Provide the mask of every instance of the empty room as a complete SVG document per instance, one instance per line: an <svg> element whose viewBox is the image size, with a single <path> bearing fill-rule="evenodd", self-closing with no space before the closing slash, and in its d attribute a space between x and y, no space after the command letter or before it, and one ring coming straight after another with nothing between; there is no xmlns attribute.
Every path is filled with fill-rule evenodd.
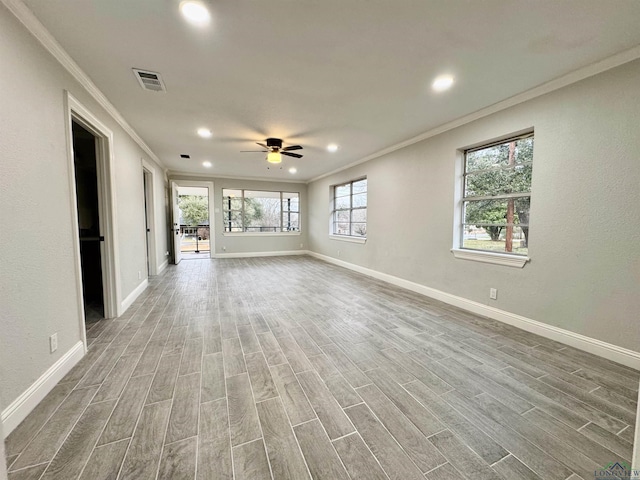
<svg viewBox="0 0 640 480"><path fill-rule="evenodd" d="M160 0L0 0L0 194L3 225L0 245L0 480L281 480L468 480L640 480L640 208L640 2L636 0Z"/></svg>

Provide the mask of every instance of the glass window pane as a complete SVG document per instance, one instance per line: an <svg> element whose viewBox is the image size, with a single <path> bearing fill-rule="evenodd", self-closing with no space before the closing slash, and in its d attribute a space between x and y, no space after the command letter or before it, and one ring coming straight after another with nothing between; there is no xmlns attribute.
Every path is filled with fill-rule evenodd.
<svg viewBox="0 0 640 480"><path fill-rule="evenodd" d="M353 194L362 193L367 191L367 179L364 179L353 183Z"/></svg>
<svg viewBox="0 0 640 480"><path fill-rule="evenodd" d="M351 235L353 236L357 236L362 237L366 236L366 223L352 223L351 226Z"/></svg>
<svg viewBox="0 0 640 480"><path fill-rule="evenodd" d="M367 206L367 196L366 192L361 194L353 195L353 207L362 207Z"/></svg>
<svg viewBox="0 0 640 480"><path fill-rule="evenodd" d="M224 226L225 232L229 232L242 231L242 227L240 223L233 219L232 218L230 222L229 219L225 219Z"/></svg>
<svg viewBox="0 0 640 480"><path fill-rule="evenodd" d="M351 221L354 222L362 223L366 223L367 219L367 210L365 209L354 209L353 211L352 209L352 214Z"/></svg>
<svg viewBox="0 0 640 480"><path fill-rule="evenodd" d="M509 143L506 143L498 145L466 153L466 172L468 172L485 169L503 166L507 166L509 162Z"/></svg>
<svg viewBox="0 0 640 480"><path fill-rule="evenodd" d="M465 202L464 215L464 224L499 224L501 225L506 224L507 202L506 200L483 200L481 201Z"/></svg>
<svg viewBox="0 0 640 480"><path fill-rule="evenodd" d="M282 231L299 231L299 213L283 212Z"/></svg>
<svg viewBox="0 0 640 480"><path fill-rule="evenodd" d="M230 221L233 225L240 227L242 226L241 217L241 212L239 211L225 211L223 215L223 220L225 227L228 227Z"/></svg>
<svg viewBox="0 0 640 480"><path fill-rule="evenodd" d="M275 232L280 231L280 220L281 214L279 193L276 198L272 192L251 192L253 196L249 197L245 196L245 214L244 223L246 231L257 232ZM267 196L258 196L258 194L266 194Z"/></svg>
<svg viewBox="0 0 640 480"><path fill-rule="evenodd" d="M339 222L349 222L350 220L350 212L349 210L346 210L342 211L336 211L334 221Z"/></svg>
<svg viewBox="0 0 640 480"><path fill-rule="evenodd" d="M533 147L534 141L533 137L529 137L522 139L507 141L501 144L488 147L466 153L466 172L468 172L509 165L509 161L511 154L513 157L513 163L533 162Z"/></svg>
<svg viewBox="0 0 640 480"><path fill-rule="evenodd" d="M335 209L341 209L350 208L351 202L350 204L351 198L352 197L349 196L345 197L339 197L335 199Z"/></svg>
<svg viewBox="0 0 640 480"><path fill-rule="evenodd" d="M533 152L534 138L532 137L521 139L516 142L516 148L515 159L516 163L531 162L533 161Z"/></svg>
<svg viewBox="0 0 640 480"><path fill-rule="evenodd" d="M282 207L283 211L289 211L298 212L299 210L299 203L297 198L289 198L287 199L283 199Z"/></svg>
<svg viewBox="0 0 640 480"><path fill-rule="evenodd" d="M464 223L482 226L493 225L505 225L507 222L507 215L509 202L513 204L513 219L512 223L516 224L528 222L529 218L529 211L530 197L524 197L519 199L509 199L491 200L471 201L465 202L464 209Z"/></svg>
<svg viewBox="0 0 640 480"><path fill-rule="evenodd" d="M347 195L350 195L351 191L351 185L349 184L345 184L347 185L343 185L337 186L335 188L335 197L339 197Z"/></svg>
<svg viewBox="0 0 640 480"><path fill-rule="evenodd" d="M240 210L242 207L242 198L240 197L223 197L223 209L225 210L229 210L229 201L230 199L231 206L231 210Z"/></svg>
<svg viewBox="0 0 640 480"><path fill-rule="evenodd" d="M521 227L515 226L512 228L511 245L507 241L507 236L510 230L505 227L479 227L472 225L465 225L463 236L463 248L524 255L528 255L527 239L528 241L528 227Z"/></svg>
<svg viewBox="0 0 640 480"><path fill-rule="evenodd" d="M523 193L530 192L531 186L532 164L516 165L512 168L500 170L479 171L467 175L465 181L465 197L476 196L492 196L513 193Z"/></svg>
<svg viewBox="0 0 640 480"><path fill-rule="evenodd" d="M334 223L334 234L339 235L350 235L350 225L349 223L341 222L337 222L339 223Z"/></svg>

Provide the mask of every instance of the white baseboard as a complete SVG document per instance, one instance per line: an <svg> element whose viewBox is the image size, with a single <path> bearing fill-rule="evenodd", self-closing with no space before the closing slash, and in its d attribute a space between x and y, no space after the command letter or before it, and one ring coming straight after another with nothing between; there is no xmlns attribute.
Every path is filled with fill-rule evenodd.
<svg viewBox="0 0 640 480"><path fill-rule="evenodd" d="M1 413L2 428L5 439L44 398L55 386L82 358L85 353L84 345L80 340L59 359L39 378Z"/></svg>
<svg viewBox="0 0 640 480"><path fill-rule="evenodd" d="M139 296L148 286L148 279L144 279L122 302L119 310L117 315L120 316L128 309Z"/></svg>
<svg viewBox="0 0 640 480"><path fill-rule="evenodd" d="M228 253L217 253L213 255L213 258L240 258L259 257L280 256L303 255L309 254L308 250L296 250L292 251L280 251L258 252L250 252Z"/></svg>
<svg viewBox="0 0 640 480"><path fill-rule="evenodd" d="M159 275L168 267L169 263L169 259L167 258L162 264L158 266L157 271L157 275Z"/></svg>
<svg viewBox="0 0 640 480"><path fill-rule="evenodd" d="M415 292L460 308L522 329L613 361L635 369L640 370L640 352L634 351L528 318L454 295L394 276L360 266L318 253L309 251L308 254L322 260Z"/></svg>

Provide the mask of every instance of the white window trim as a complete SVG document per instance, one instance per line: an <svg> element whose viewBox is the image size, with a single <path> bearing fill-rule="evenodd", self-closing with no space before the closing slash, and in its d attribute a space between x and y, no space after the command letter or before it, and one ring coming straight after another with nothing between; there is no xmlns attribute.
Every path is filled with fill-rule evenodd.
<svg viewBox="0 0 640 480"><path fill-rule="evenodd" d="M335 240L347 242L363 244L366 243L367 239L366 237L361 237L342 235L329 234L329 238L332 240Z"/></svg>
<svg viewBox="0 0 640 480"><path fill-rule="evenodd" d="M523 268L526 263L531 259L527 256L517 255L504 253L500 253L469 249L463 249L453 248L451 251L455 258L499 265L507 266L517 268Z"/></svg>
<svg viewBox="0 0 640 480"><path fill-rule="evenodd" d="M292 236L297 236L301 235L301 231L293 231L291 232L223 232L223 236L236 237L256 237L271 236L278 237L283 236L281 237Z"/></svg>

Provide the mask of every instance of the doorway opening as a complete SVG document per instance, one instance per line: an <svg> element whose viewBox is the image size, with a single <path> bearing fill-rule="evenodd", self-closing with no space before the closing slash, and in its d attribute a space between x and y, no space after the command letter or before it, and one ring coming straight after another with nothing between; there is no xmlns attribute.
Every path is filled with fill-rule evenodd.
<svg viewBox="0 0 640 480"><path fill-rule="evenodd" d="M210 235L209 204L208 189L204 187L178 186L178 200L180 235L180 250L182 259L195 259L210 258Z"/></svg>
<svg viewBox="0 0 640 480"><path fill-rule="evenodd" d="M143 170L144 213L145 221L144 226L145 230L146 250L147 270L148 277L157 275L158 271L157 253L155 235L156 230L155 225L155 214L154 207L155 203L154 190L154 175L151 166L142 158Z"/></svg>
<svg viewBox="0 0 640 480"><path fill-rule="evenodd" d="M97 158L97 140L94 135L74 120L72 124L73 154L75 177L75 185L77 208L83 297L85 316L85 324L87 328L105 317L105 307L102 256L101 252L104 239L100 230L100 207Z"/></svg>
<svg viewBox="0 0 640 480"><path fill-rule="evenodd" d="M173 180L171 184L172 243L174 264L178 264L183 259L195 259L212 258L212 254L215 250L214 245L215 232L210 221L213 217L213 194L214 190L212 182L201 181Z"/></svg>

